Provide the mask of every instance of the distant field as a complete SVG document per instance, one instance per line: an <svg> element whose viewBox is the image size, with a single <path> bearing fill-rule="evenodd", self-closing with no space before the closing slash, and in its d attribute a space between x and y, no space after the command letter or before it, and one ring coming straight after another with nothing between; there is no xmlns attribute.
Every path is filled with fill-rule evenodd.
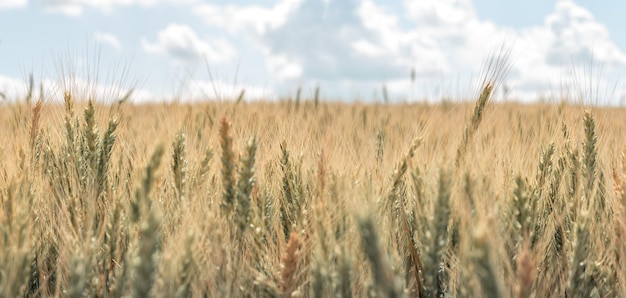
<svg viewBox="0 0 626 298"><path fill-rule="evenodd" d="M308 101L258 102L215 102L191 104L93 104L66 93L65 104L7 103L0 108L0 296L7 297L148 297L364 297L433 297L440 294L462 297L626 297L626 108L594 108L570 105L490 103L491 85L485 85L476 102L438 105L334 103Z"/></svg>

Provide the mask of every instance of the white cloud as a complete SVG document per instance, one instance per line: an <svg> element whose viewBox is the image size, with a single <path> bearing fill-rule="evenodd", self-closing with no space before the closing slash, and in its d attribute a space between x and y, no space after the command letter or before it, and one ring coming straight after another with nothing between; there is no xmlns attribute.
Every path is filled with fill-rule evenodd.
<svg viewBox="0 0 626 298"><path fill-rule="evenodd" d="M608 66L622 66L626 65L626 55L612 43L608 31L605 26L597 22L589 11L581 7L570 1L561 1L556 4L556 10L546 18L545 25L555 37L547 54L547 63L554 65L561 65L573 61L583 61L593 59L601 63L605 63Z"/></svg>
<svg viewBox="0 0 626 298"><path fill-rule="evenodd" d="M99 102L108 103L116 102L126 95L132 90L129 100L136 102L155 100L152 93L142 88L134 88L118 83L110 83L94 82L82 77L67 76L60 79L46 78L42 79L40 84L43 84L46 100L62 102L64 93L67 91L71 92L72 96L77 99L82 100L92 99Z"/></svg>
<svg viewBox="0 0 626 298"><path fill-rule="evenodd" d="M28 87L25 81L18 79L10 77L0 75L0 100L14 100L23 97L27 92Z"/></svg>
<svg viewBox="0 0 626 298"><path fill-rule="evenodd" d="M542 94L557 94L564 89L569 93L591 92L582 88L593 88L605 97L602 101L610 101L611 94L608 90L613 83L604 78L593 78L595 86L586 86L580 82L589 80L580 76L591 77L596 70L588 70L588 73L580 73L579 69L581 65L593 65L606 71L603 75L610 76L611 71L626 71L626 54L616 46L611 39L605 26L598 22L588 10L568 0L562 0L557 2L553 11L545 17L544 24L518 30L515 44L517 51L510 77L510 82L513 88L513 96L530 99Z"/></svg>
<svg viewBox="0 0 626 298"><path fill-rule="evenodd" d="M97 101L110 103L119 100L128 93L131 88L122 86L119 84L109 84L95 83L83 78L75 77L66 77L60 80L49 78L44 78L34 82L33 98L39 98L40 94L40 89L43 89L45 100L51 102L62 102L64 91L70 91L75 98L82 100L93 99ZM21 100L27 96L28 90L28 85L26 81L19 79L0 75L0 100L6 100L10 101ZM154 100L154 96L146 90L139 88L134 88L130 98L133 101L145 101Z"/></svg>
<svg viewBox="0 0 626 298"><path fill-rule="evenodd" d="M104 13L109 13L116 7L126 7L135 5L144 7L148 7L161 4L169 4L173 5L188 4L192 4L196 2L196 0L105 0L107 1L99 0L42 0L42 6L46 11L60 13L71 16L78 16L82 14L86 8L98 10Z"/></svg>
<svg viewBox="0 0 626 298"><path fill-rule="evenodd" d="M60 13L69 16L76 17L82 15L83 11L83 5L74 1L52 0L47 1L41 3L46 12L56 13Z"/></svg>
<svg viewBox="0 0 626 298"><path fill-rule="evenodd" d="M392 44L384 43L390 40L387 36L378 36L364 25L357 12L362 5L372 3L368 1L363 3L355 1L298 1L282 0L270 9L257 6L228 6L202 5L196 11L211 25L247 35L266 56L266 63L270 77L282 79L297 79L302 78L318 80L334 80L348 77L359 80L379 79L386 76L396 76L407 73L410 69L405 51L398 43ZM379 14L379 21L386 17L386 21L393 23L393 17ZM370 59L373 54L377 59Z"/></svg>
<svg viewBox="0 0 626 298"><path fill-rule="evenodd" d="M320 84L323 90L340 89L347 87L369 89L360 94L370 94L386 82L391 94L435 95L444 93L445 88L463 89L455 93L465 95L472 89L471 80L478 77L487 56L503 43L513 48L513 61L507 84L512 88L514 96L531 97L558 89L565 82L572 82L577 78L571 69L577 65L589 65L591 60L606 71L623 72L626 68L626 53L613 42L607 28L596 19L590 11L570 0L558 0L542 24L520 28L508 28L480 18L475 11L472 0L404 0L402 9L391 10L389 2L370 0L276 0L274 5L266 6L252 2L237 5L218 1L176 0L42 0L45 7L71 15L81 15L85 9L99 10L106 13L120 7L186 4L193 8L196 15L215 31L221 32L220 36L206 36L201 28L180 24L169 24L153 37L142 38L141 44L145 52L162 55L183 62L202 62L205 58L210 62L227 68L236 56L260 58L254 70L268 78L255 77L256 82L267 80L270 85L267 89L278 90L299 85ZM119 50L122 44L114 36L96 32L95 39ZM416 71L417 79L414 85L409 79L411 68ZM0 8L9 1L0 0ZM597 85L609 86L606 81Z"/></svg>
<svg viewBox="0 0 626 298"><path fill-rule="evenodd" d="M172 57L180 61L195 62L206 60L210 62L221 62L226 61L234 56L235 50L231 44L225 39L206 39L200 38L194 30L187 25L179 24L170 24L157 34L157 42L153 43L148 42L146 39L142 39L142 44L143 48L146 52L160 54Z"/></svg>
<svg viewBox="0 0 626 298"><path fill-rule="evenodd" d="M284 56L278 56L274 55L266 58L266 64L270 72L274 74L275 78L280 81L299 78L302 74L302 66L298 63L294 61L290 61L288 57Z"/></svg>
<svg viewBox="0 0 626 298"><path fill-rule="evenodd" d="M97 31L94 35L94 39L98 42L104 44L106 44L112 47L116 50L118 50L118 51L122 49L122 45L118 38L114 35L110 33L98 32Z"/></svg>
<svg viewBox="0 0 626 298"><path fill-rule="evenodd" d="M402 30L398 24L398 16L385 11L371 0L357 1L324 1L320 0L298 1L283 0L270 9L256 6L233 6L200 5L197 12L208 24L237 32L254 33L250 40L254 42L265 52L268 70L272 77L285 78L300 78L327 81L346 78L371 81L378 85L383 80L407 76L414 65L418 75L429 76L440 73L455 71L453 61L449 61L447 52L442 50L448 44L462 39L463 33L456 33L452 29L424 28L416 30ZM459 22L468 18L458 13ZM441 41L440 33L446 33L445 41ZM437 2L431 1L433 6L443 6ZM442 12L454 11L451 7ZM417 1L407 1L407 6ZM253 15L259 18L248 17Z"/></svg>
<svg viewBox="0 0 626 298"><path fill-rule="evenodd" d="M405 1L406 8L410 17L418 22L420 26L433 27L462 26L476 19L475 12L471 0L441 0L437 1L427 0L425 1Z"/></svg>
<svg viewBox="0 0 626 298"><path fill-rule="evenodd" d="M10 9L23 8L27 6L27 0L0 0L0 10L6 9Z"/></svg>
<svg viewBox="0 0 626 298"><path fill-rule="evenodd" d="M276 98L276 94L271 88L267 87L244 84L233 84L220 80L213 81L205 80L191 80L182 85L179 93L176 97L183 101L193 101L210 99L229 100L236 100L241 94L243 89L243 100L247 101L254 100L270 100Z"/></svg>
<svg viewBox="0 0 626 298"><path fill-rule="evenodd" d="M361 54L367 57L372 58L380 57L384 55L384 49L364 39L360 39L353 42L352 45L353 50L360 54Z"/></svg>
<svg viewBox="0 0 626 298"><path fill-rule="evenodd" d="M434 1L407 1L406 5L409 15L417 25L409 34L423 39L427 38L433 40L435 52L443 53L443 62L449 65L444 74L466 74L478 71L489 53L501 43L508 41L513 50L513 58L507 84L513 88L512 95L524 100L536 99L538 95L558 93L560 88L572 89L581 88L579 80L572 69L581 64L588 65L593 60L595 64L605 68L625 68L626 55L612 41L605 26L598 22L588 10L568 0L557 1L553 12L547 15L542 25L516 29L500 27L489 21L479 19L475 13L470 0L448 0L435 3ZM606 81L596 82L596 86L610 86Z"/></svg>
<svg viewBox="0 0 626 298"><path fill-rule="evenodd" d="M318 81L323 87L339 80L342 85L367 86L376 90L386 81L391 92L408 94L414 88L408 78L410 70L414 68L419 82L431 85L416 88L422 90L439 90L460 79L469 83L471 78L476 79L489 54L503 44L513 47L512 68L507 82L513 89L513 95L528 97L547 93L575 79L572 68L575 64L587 64L592 60L606 68L626 70L626 54L614 44L605 26L598 22L588 10L568 0L557 0L554 9L541 25L517 29L498 26L491 21L479 19L470 0L404 0L405 15L390 12L372 0L346 1L305 0L301 1L282 0L273 7L199 4L195 10L209 25L222 28L234 35L243 35L264 54L268 73L280 83L286 80L295 80L303 82ZM439 80L438 87L432 87L432 80Z"/></svg>
<svg viewBox="0 0 626 298"><path fill-rule="evenodd" d="M233 5L220 6L212 4L199 4L194 8L194 12L204 20L207 24L227 28L232 31L249 30L258 34L263 34L269 29L274 29L285 24L289 14L301 4L302 0L281 0L278 4L271 8L254 5L241 6Z"/></svg>

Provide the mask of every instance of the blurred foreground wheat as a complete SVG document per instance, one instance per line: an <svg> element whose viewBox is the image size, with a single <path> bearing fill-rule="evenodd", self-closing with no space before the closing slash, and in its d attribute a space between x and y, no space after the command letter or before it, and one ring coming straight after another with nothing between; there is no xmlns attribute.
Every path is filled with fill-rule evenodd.
<svg viewBox="0 0 626 298"><path fill-rule="evenodd" d="M527 105L488 103L494 85L487 81L475 104L402 104L390 105L288 100L277 103L215 102L191 104L97 104L65 93L64 105L38 102L11 103L0 107L1 134L0 155L0 297L148 297L353 297L431 297L435 296L484 297L626 297L626 213L626 109L541 104Z"/></svg>

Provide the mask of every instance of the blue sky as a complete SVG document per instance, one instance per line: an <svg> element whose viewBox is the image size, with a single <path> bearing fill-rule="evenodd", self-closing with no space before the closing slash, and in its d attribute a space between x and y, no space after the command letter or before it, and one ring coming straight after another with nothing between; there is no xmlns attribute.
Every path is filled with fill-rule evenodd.
<svg viewBox="0 0 626 298"><path fill-rule="evenodd" d="M33 74L37 85L42 84L48 98L60 98L63 88L104 99L114 99L134 87L134 100L188 100L235 97L244 88L247 99L275 99L292 95L301 86L304 96L310 96L319 84L324 97L343 100L380 100L383 84L393 100L424 98L435 101L443 97L459 99L474 95L482 67L489 54L504 44L512 51L512 66L504 82L509 88L511 97L526 101L569 94L577 101L582 93L586 102L621 103L626 92L623 76L626 70L626 35L620 33L625 24L621 15L626 9L626 1L561 0L557 1L437 0L262 0L211 1L189 0L0 0L0 92L9 99L25 94L28 75ZM415 70L416 80L410 81L411 68Z"/></svg>

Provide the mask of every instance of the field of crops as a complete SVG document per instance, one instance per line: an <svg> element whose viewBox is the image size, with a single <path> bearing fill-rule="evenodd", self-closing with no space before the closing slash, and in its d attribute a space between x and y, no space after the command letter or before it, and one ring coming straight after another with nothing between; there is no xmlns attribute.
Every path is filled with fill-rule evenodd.
<svg viewBox="0 0 626 298"><path fill-rule="evenodd" d="M398 297L626 297L626 110L565 104L517 104L490 101L493 85L487 81L472 102L437 104L393 104L331 103L320 100L291 99L278 102L240 102L234 101L176 104L92 103L86 97L67 92L63 98L4 103L0 108L0 286L0 297Z"/></svg>

